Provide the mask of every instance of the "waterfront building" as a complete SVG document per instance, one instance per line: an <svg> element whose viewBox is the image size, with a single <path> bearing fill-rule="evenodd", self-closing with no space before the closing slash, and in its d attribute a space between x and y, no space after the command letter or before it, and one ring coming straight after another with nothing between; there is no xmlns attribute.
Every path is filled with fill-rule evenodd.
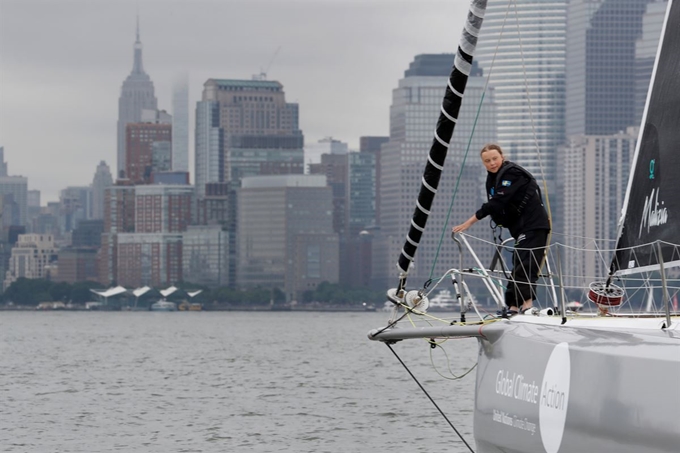
<svg viewBox="0 0 680 453"><path fill-rule="evenodd" d="M179 172L189 172L189 94L188 75L184 74L173 84L172 113L172 170Z"/></svg>
<svg viewBox="0 0 680 453"><path fill-rule="evenodd" d="M117 129L117 166L116 177L122 177L126 169L126 124L140 122L143 109L157 111L157 101L154 90L154 86L148 74L144 71L142 59L142 44L140 40L139 23L137 23L136 39L134 45L134 60L132 70L123 83L119 100L119 107Z"/></svg>
<svg viewBox="0 0 680 453"><path fill-rule="evenodd" d="M560 149L558 155L558 164L563 171L558 174L557 191L562 209L562 213L553 229L553 241L569 244L574 247L562 249L563 256L562 271L565 278L562 283L569 287L587 285L591 282L575 281L573 276L583 275L593 278L606 277L608 267L601 264L605 262L611 262L612 252L616 245L618 223L621 213L639 128L633 127L613 135L577 135L571 136L568 144ZM596 244L590 238L600 238L604 241Z"/></svg>
<svg viewBox="0 0 680 453"><path fill-rule="evenodd" d="M361 151L349 153L348 186L348 222L347 233L341 240L340 254L341 256L340 283L349 287L369 287L372 277L372 232L376 227L376 212L378 200L376 186L380 145L388 141L389 137L361 137ZM364 140L368 138L377 138L377 141Z"/></svg>
<svg viewBox="0 0 680 453"><path fill-rule="evenodd" d="M444 92L454 59L453 54L425 54L416 56L393 92L390 114L390 140L382 145L380 153L379 206L379 230L374 230L373 245L373 273L375 286L383 288L396 285L398 274L396 264L406 236L416 204L424 169L433 139L433 131L437 122ZM415 265L410 274L414 282L423 282L432 276L433 268L436 275L441 275L446 270L459 264L459 253L450 240L450 230L452 226L465 220L476 211L485 199L484 190L485 173L479 159L479 150L487 143L496 140L495 90L490 87L485 90L485 79L481 70L473 64L447 159L425 232L418 248ZM467 232L473 235L492 239L487 222L480 222ZM490 260L490 251L475 243L484 260ZM469 141L470 146L464 173L460 171ZM449 208L455 194L455 209L448 218ZM483 94L484 102L478 112ZM475 135L471 135L476 124Z"/></svg>
<svg viewBox="0 0 680 453"><path fill-rule="evenodd" d="M333 230L332 191L323 175L281 175L277 176L256 176L243 178L241 187L238 192L237 213L238 248L237 285L245 289L258 287L283 289L288 301L299 300L303 292L315 289L320 282L337 283L339 278L339 264L338 235Z"/></svg>
<svg viewBox="0 0 680 453"><path fill-rule="evenodd" d="M236 193L233 186L229 181L222 183L210 183L205 186L205 196L201 199L199 199L197 208L198 216L197 224L203 225L214 224L219 224L231 230L235 229L236 213Z"/></svg>
<svg viewBox="0 0 680 453"><path fill-rule="evenodd" d="M125 185L117 184L108 188L105 193L104 228L104 233L113 233L134 232L135 228L135 186L129 184Z"/></svg>
<svg viewBox="0 0 680 453"><path fill-rule="evenodd" d="M113 185L113 179L109 167L105 161L100 161L96 169L91 186L92 195L91 218L94 219L104 219L105 194L106 189Z"/></svg>
<svg viewBox="0 0 680 453"><path fill-rule="evenodd" d="M131 233L135 231L135 186L123 184L122 180L116 185L112 186L105 191L104 231L102 235L101 244L98 260L99 266L99 282L105 286L117 281L118 262L117 257L117 238L119 233Z"/></svg>
<svg viewBox="0 0 680 453"><path fill-rule="evenodd" d="M134 232L139 233L178 233L186 230L192 219L193 187L188 185L141 185L135 187L135 225Z"/></svg>
<svg viewBox="0 0 680 453"><path fill-rule="evenodd" d="M232 250L230 250L232 243L231 233L218 224L211 225L199 225L189 226L183 234L183 247L182 251L183 269L183 278L185 282L213 287L230 286L234 283L230 280L231 268Z"/></svg>
<svg viewBox="0 0 680 453"><path fill-rule="evenodd" d="M73 247L65 247L58 250L58 275L56 281L72 284L85 281L98 281L98 266L97 249L93 248Z"/></svg>
<svg viewBox="0 0 680 453"><path fill-rule="evenodd" d="M183 280L182 273L182 233L157 233L123 233L117 234L117 284L128 287L139 287L144 286L161 287L175 284Z"/></svg>
<svg viewBox="0 0 680 453"><path fill-rule="evenodd" d="M54 243L54 239L52 235L29 234L20 234L16 244L12 249L7 271L4 280L3 289L6 290L14 282L21 277L29 279L41 279L46 278L48 266L56 261L57 257L57 251Z"/></svg>
<svg viewBox="0 0 680 453"><path fill-rule="evenodd" d="M497 140L508 157L531 172L542 186L541 180L553 183L555 175L555 154L558 146L563 144L565 137L565 78L567 10L567 0L517 0L508 4L507 0L489 0L475 56L494 89L497 109L498 133ZM586 71L583 65L574 65L574 71Z"/></svg>
<svg viewBox="0 0 680 453"><path fill-rule="evenodd" d="M228 273L226 281L229 286L235 285L236 279L236 205L237 196L236 192L231 182L226 182L222 183L210 183L205 185L205 196L197 201L197 225L218 225L223 229L222 233L228 242L225 246L228 254L226 264L226 272ZM220 281L224 281L220 277Z"/></svg>
<svg viewBox="0 0 680 453"><path fill-rule="evenodd" d="M135 195L135 216L134 233L118 233L116 238L117 252L117 276L119 284L126 286L140 286L144 285L155 286L174 284L182 280L182 234L191 222L194 190L191 185L160 185L139 185L134 187Z"/></svg>

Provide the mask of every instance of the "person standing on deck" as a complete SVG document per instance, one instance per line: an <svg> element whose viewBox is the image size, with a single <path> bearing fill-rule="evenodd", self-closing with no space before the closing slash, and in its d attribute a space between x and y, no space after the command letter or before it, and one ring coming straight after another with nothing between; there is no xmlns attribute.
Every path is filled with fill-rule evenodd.
<svg viewBox="0 0 680 453"><path fill-rule="evenodd" d="M501 147L496 144L488 144L481 150L480 155L487 172L486 186L488 201L471 217L463 223L452 228L453 233L463 232L479 220L489 216L496 225L507 228L515 241L513 255L513 267L505 294L505 302L508 308L508 315L516 314L519 307L523 313L532 307L535 296L535 289L543 259L550 229L550 220L543 204L540 189L534 177L524 168L505 159Z"/></svg>

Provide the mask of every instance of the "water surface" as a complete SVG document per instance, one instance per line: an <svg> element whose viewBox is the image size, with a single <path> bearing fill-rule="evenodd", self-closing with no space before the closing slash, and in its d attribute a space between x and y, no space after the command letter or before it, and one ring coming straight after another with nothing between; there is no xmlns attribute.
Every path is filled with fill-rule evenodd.
<svg viewBox="0 0 680 453"><path fill-rule="evenodd" d="M385 325L388 313L206 312L153 313L149 312L1 312L0 325L0 451L15 452L339 452L469 452L385 345L367 340L368 330ZM472 408L474 393L474 372L460 380L447 380L436 372L450 376L443 353L435 349L436 370L431 363L429 345L422 340L395 343L394 348L468 442L472 443ZM475 364L476 341L467 339L446 342L452 371L459 374Z"/></svg>

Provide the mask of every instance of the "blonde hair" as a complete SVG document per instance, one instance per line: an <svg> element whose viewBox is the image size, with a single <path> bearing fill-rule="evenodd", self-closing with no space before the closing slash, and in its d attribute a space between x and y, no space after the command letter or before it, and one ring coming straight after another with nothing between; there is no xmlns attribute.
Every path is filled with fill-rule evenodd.
<svg viewBox="0 0 680 453"><path fill-rule="evenodd" d="M480 152L480 157L484 152L492 150L497 150L501 156L503 156L503 152L501 148L498 144L492 143L485 145Z"/></svg>

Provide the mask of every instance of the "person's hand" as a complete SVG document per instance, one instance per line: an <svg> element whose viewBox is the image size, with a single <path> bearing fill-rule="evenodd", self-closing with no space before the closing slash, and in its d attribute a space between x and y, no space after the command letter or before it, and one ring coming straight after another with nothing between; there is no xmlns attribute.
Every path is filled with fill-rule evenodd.
<svg viewBox="0 0 680 453"><path fill-rule="evenodd" d="M452 233L458 233L462 232L466 230L475 223L476 223L478 219L477 220L476 215L473 215L473 216L463 223L452 228Z"/></svg>
<svg viewBox="0 0 680 453"><path fill-rule="evenodd" d="M464 231L470 227L470 223L467 221L462 224L458 225L457 225L452 228L452 232L455 233L459 233Z"/></svg>

